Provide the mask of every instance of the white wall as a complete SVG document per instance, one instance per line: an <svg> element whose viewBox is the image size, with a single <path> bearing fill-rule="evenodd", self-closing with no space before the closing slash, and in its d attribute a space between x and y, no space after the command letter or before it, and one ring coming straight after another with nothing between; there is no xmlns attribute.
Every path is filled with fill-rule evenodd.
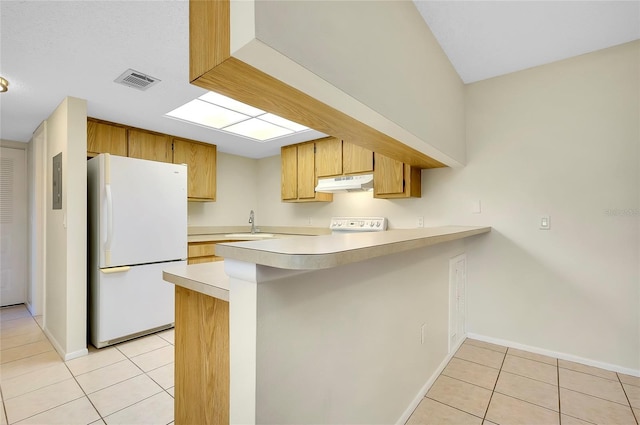
<svg viewBox="0 0 640 425"><path fill-rule="evenodd" d="M44 330L56 349L65 360L87 354L86 342L87 286L86 276L87 248L87 220L86 199L87 195L86 160L87 141L86 118L86 101L67 96L47 120L46 174L47 180L45 185L46 197L46 278ZM62 210L52 210L52 158L62 152Z"/></svg>
<svg viewBox="0 0 640 425"><path fill-rule="evenodd" d="M256 214L256 225L260 224L262 218L258 209L257 194L257 187L258 177L257 160L218 152L217 157L217 191L216 202L188 202L188 226L231 226L248 225L249 211L254 210Z"/></svg>
<svg viewBox="0 0 640 425"><path fill-rule="evenodd" d="M488 237L468 242L468 332L640 371L640 213L640 114L639 55L640 41L473 84L467 87L467 166L462 169L424 170L422 176L422 199L405 200L375 200L368 194L336 194L332 204L288 204L279 202L279 156L260 160L259 206L272 225L306 225L309 216L315 225L328 226L331 215L387 215L393 228L415 227L416 216L424 216L426 226L449 224L490 225L494 229ZM551 230L545 231L537 229L542 214L551 215ZM472 202L481 200L482 214L472 214Z"/></svg>
<svg viewBox="0 0 640 425"><path fill-rule="evenodd" d="M296 424L300 423L341 424L353 423L380 424L396 423L404 414L411 400L423 395L421 390L447 356L449 259L464 251L464 241L456 241L339 267L311 272L284 271L266 267L257 267L257 342L255 351L256 361L256 424ZM421 326L425 324L425 344L421 344Z"/></svg>

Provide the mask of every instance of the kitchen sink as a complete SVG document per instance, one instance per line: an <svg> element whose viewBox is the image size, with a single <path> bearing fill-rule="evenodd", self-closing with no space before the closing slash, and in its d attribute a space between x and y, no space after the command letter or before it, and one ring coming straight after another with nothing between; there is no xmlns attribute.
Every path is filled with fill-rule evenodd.
<svg viewBox="0 0 640 425"><path fill-rule="evenodd" d="M240 233L226 234L225 237L236 238L256 239L269 238L275 237L274 236L274 234L257 232L258 233Z"/></svg>

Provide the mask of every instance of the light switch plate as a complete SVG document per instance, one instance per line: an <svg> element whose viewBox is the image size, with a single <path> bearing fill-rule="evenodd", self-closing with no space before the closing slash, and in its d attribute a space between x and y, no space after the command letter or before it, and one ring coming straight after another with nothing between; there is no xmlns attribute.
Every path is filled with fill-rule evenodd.
<svg viewBox="0 0 640 425"><path fill-rule="evenodd" d="M475 214L480 214L481 212L481 201L479 200L475 201L474 201L472 205L472 213Z"/></svg>
<svg viewBox="0 0 640 425"><path fill-rule="evenodd" d="M541 216L540 221L540 227L538 227L542 230L549 230L550 228L550 216Z"/></svg>

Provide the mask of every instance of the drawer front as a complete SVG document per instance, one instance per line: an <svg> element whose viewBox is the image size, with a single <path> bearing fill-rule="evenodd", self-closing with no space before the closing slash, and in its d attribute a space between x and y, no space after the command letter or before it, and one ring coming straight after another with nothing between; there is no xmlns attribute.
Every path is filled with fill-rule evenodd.
<svg viewBox="0 0 640 425"><path fill-rule="evenodd" d="M215 255L215 243L188 243L188 258L196 257L211 256Z"/></svg>

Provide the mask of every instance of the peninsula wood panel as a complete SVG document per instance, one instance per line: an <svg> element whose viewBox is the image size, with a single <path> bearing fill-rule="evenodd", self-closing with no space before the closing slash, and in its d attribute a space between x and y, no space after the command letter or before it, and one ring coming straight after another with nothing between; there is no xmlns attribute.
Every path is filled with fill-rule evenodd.
<svg viewBox="0 0 640 425"><path fill-rule="evenodd" d="M343 174L343 151L342 140L332 137L328 137L326 138L315 140L315 153L316 177L338 176Z"/></svg>
<svg viewBox="0 0 640 425"><path fill-rule="evenodd" d="M290 146L285 146L281 148L281 200L295 200L298 196L297 161L297 145L292 145Z"/></svg>
<svg viewBox="0 0 640 425"><path fill-rule="evenodd" d="M191 200L201 200L212 201L216 199L216 166L217 150L215 146L174 138L173 141L173 162L177 164L187 164L188 170L188 184L187 188L188 196Z"/></svg>
<svg viewBox="0 0 640 425"><path fill-rule="evenodd" d="M139 130L131 129L128 132L128 157L172 163L172 144L169 136Z"/></svg>
<svg viewBox="0 0 640 425"><path fill-rule="evenodd" d="M229 424L229 393L230 377L229 354L229 303L200 293L176 286L175 293L175 425L210 424Z"/></svg>
<svg viewBox="0 0 640 425"><path fill-rule="evenodd" d="M121 156L127 156L127 132L126 128L96 121L89 119L87 121L87 146L88 156L94 156L101 153L108 153Z"/></svg>
<svg viewBox="0 0 640 425"><path fill-rule="evenodd" d="M230 0L192 0L189 4L189 26L190 82L195 80L230 57Z"/></svg>
<svg viewBox="0 0 640 425"><path fill-rule="evenodd" d="M373 152L367 149L349 142L343 140L343 170L344 174L355 174L367 172L372 172L374 168L373 159Z"/></svg>
<svg viewBox="0 0 640 425"><path fill-rule="evenodd" d="M230 55L230 14L228 9L230 0L190 0L190 77L192 84L211 90L319 131L350 142L419 168L435 168L446 167L442 163L359 121L342 112L235 58ZM214 48L215 44L221 46L219 51Z"/></svg>

